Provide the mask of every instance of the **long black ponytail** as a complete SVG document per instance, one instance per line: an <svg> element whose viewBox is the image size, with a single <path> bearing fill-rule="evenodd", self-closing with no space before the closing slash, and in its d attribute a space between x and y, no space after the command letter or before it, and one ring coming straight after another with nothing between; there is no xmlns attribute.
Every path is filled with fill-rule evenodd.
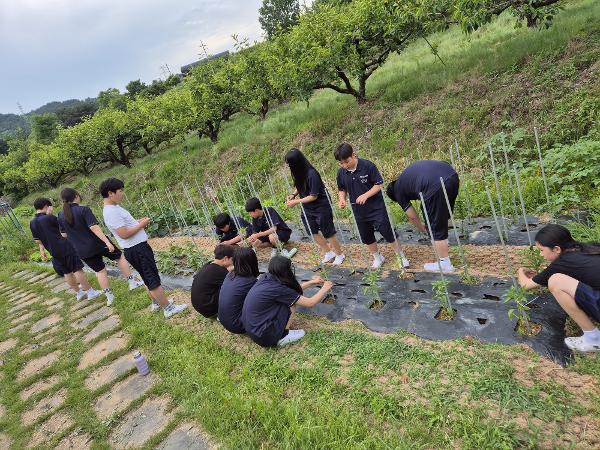
<svg viewBox="0 0 600 450"><path fill-rule="evenodd" d="M293 148L285 155L285 160L290 169L294 184L299 193L307 191L307 178L309 170L314 168L300 150Z"/></svg>
<svg viewBox="0 0 600 450"><path fill-rule="evenodd" d="M268 266L268 272L278 279L281 283L302 295L303 291L298 282L292 269L292 263L290 259L279 255L272 258L271 259Z"/></svg>
<svg viewBox="0 0 600 450"><path fill-rule="evenodd" d="M71 207L71 203L74 202L77 197L81 197L79 193L75 189L71 188L64 188L61 192L60 196L63 202L63 210L65 221L70 225L72 225L74 221L72 212Z"/></svg>
<svg viewBox="0 0 600 450"><path fill-rule="evenodd" d="M574 240L569 230L563 226L555 224L548 224L538 231L535 238L536 242L545 247L553 248L554 247L559 247L562 252L579 252L590 255L600 255L600 244L596 243L584 243Z"/></svg>

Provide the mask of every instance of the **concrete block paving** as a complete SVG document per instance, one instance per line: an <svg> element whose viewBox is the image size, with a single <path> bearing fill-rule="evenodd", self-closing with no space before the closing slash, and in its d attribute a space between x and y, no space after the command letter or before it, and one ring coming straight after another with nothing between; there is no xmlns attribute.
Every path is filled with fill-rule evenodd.
<svg viewBox="0 0 600 450"><path fill-rule="evenodd" d="M110 447L115 449L138 448L168 429L172 430L156 448L162 450L205 450L213 447L197 425L189 422L175 423L174 404L170 396L153 396L153 387L159 382L159 376L153 372L147 376L138 375L129 347L131 338L126 332L119 330L122 322L116 313L101 302L64 300L59 294L69 289L62 279L50 274L26 270L14 274L12 278L46 286L50 289L42 298L36 293L0 282L0 295L9 299L13 314L10 324L14 327L29 327L29 337L22 343L16 336L0 341L0 355L17 355L26 358L34 352L41 352L60 341L66 345L76 339L88 346L78 359L77 372L92 370L83 380L83 387L91 393L90 411L100 420L112 424L107 437ZM95 440L91 434L77 425L77 421L66 403L70 387L57 388L61 382L65 382L72 373L53 373L49 370L62 359L70 357L67 349L61 348L25 361L16 376L15 382L19 383L19 400L28 403L20 414L20 423L32 433L23 448L50 447L61 450L83 450L92 448ZM87 330L85 336L77 333L69 338L59 331L64 330L63 313L57 312L66 306L68 324L75 330ZM49 311L41 318L27 308L35 303L40 304ZM10 435L0 432L0 450L13 445ZM36 375L47 370L50 374L38 380ZM0 421L5 414L5 408L0 405ZM112 332L113 334L94 343L98 338Z"/></svg>

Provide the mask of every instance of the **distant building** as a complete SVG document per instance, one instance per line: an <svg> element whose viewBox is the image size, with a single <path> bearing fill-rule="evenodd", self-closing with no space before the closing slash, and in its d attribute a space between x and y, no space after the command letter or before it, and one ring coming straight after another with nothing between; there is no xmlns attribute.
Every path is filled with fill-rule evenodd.
<svg viewBox="0 0 600 450"><path fill-rule="evenodd" d="M198 61L185 65L180 68L182 74L185 75L196 66L203 64L211 60L217 59L230 56L229 55L229 51L223 51L225 52L218 53L214 55L209 56Z"/></svg>

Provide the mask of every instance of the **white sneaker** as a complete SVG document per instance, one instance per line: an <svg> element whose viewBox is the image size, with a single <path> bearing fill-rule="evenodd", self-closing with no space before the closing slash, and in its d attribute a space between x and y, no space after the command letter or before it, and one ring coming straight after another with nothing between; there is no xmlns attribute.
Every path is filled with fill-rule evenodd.
<svg viewBox="0 0 600 450"><path fill-rule="evenodd" d="M150 307L151 312L155 312L160 310L161 308L161 307L158 303L153 300L152 301ZM169 305L174 304L174 301L171 297L170 299L169 297L168 302Z"/></svg>
<svg viewBox="0 0 600 450"><path fill-rule="evenodd" d="M284 249L281 254L289 259L290 259L298 252L297 248L293 248L289 250L290 251Z"/></svg>
<svg viewBox="0 0 600 450"><path fill-rule="evenodd" d="M379 269L383 264L385 260L385 258L384 256L380 254L376 254L374 257L373 263L371 267L373 269Z"/></svg>
<svg viewBox="0 0 600 450"><path fill-rule="evenodd" d="M271 258L275 257L276 255L277 257L277 250L276 248L272 248L271 251Z"/></svg>
<svg viewBox="0 0 600 450"><path fill-rule="evenodd" d="M305 335L305 331L301 329L299 330L289 330L288 334L284 337L278 341L277 346L281 347L299 340Z"/></svg>
<svg viewBox="0 0 600 450"><path fill-rule="evenodd" d="M87 298L89 300L93 300L98 297L102 295L102 291L93 289L94 288L90 288L87 292L86 290Z"/></svg>
<svg viewBox="0 0 600 450"><path fill-rule="evenodd" d="M445 273L453 273L455 270L454 266L450 263L450 264L444 262L440 262L439 265L436 261L432 263L428 263L424 264L424 270L434 272L440 272L440 266L441 264L442 272Z"/></svg>
<svg viewBox="0 0 600 450"><path fill-rule="evenodd" d="M138 278L138 277L135 276L127 280L129 281L128 282L129 288L130 291L140 287L145 285L144 284L143 281Z"/></svg>
<svg viewBox="0 0 600 450"><path fill-rule="evenodd" d="M107 300L106 305L110 307L113 304L114 300L114 294L110 291L104 291L104 294Z"/></svg>
<svg viewBox="0 0 600 450"><path fill-rule="evenodd" d="M600 351L600 343L590 343L585 340L583 335L578 337L567 337L564 341L567 347L573 350L581 352L596 352Z"/></svg>
<svg viewBox="0 0 600 450"><path fill-rule="evenodd" d="M328 263L333 260L336 256L336 253L332 251L328 251L323 257L322 261L322 264Z"/></svg>
<svg viewBox="0 0 600 450"><path fill-rule="evenodd" d="M174 303L170 304L165 308L163 312L165 319L167 319L174 315L183 311L187 308L187 304L175 304Z"/></svg>
<svg viewBox="0 0 600 450"><path fill-rule="evenodd" d="M77 301L81 301L86 295L86 292L81 289L76 293L76 299Z"/></svg>
<svg viewBox="0 0 600 450"><path fill-rule="evenodd" d="M343 254L339 254L341 255L336 255L334 260L332 264L334 265L338 265L338 266L342 264L345 259L345 255Z"/></svg>

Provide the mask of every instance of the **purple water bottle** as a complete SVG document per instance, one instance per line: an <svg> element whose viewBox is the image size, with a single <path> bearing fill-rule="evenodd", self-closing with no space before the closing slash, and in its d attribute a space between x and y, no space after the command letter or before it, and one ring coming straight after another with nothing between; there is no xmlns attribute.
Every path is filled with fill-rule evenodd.
<svg viewBox="0 0 600 450"><path fill-rule="evenodd" d="M150 373L150 369L148 364L146 360L142 354L138 351L136 351L133 355L135 364L139 373L143 376L145 376L149 374Z"/></svg>

